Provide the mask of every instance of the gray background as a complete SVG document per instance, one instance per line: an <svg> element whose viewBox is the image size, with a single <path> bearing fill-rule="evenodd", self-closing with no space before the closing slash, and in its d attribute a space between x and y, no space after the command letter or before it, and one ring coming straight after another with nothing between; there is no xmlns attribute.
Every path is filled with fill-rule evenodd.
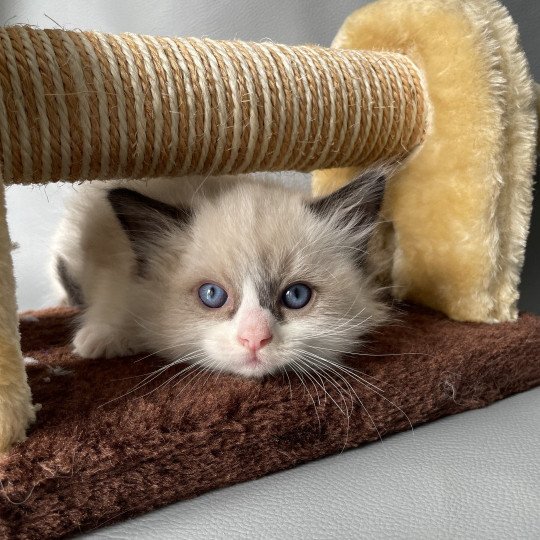
<svg viewBox="0 0 540 540"><path fill-rule="evenodd" d="M153 2L138 0L105 0L89 1L45 0L38 2L30 0L1 0L0 5L0 24L26 23L46 27L62 26L66 28L92 29L110 32L132 32L167 35L182 35L205 36L212 38L258 40L266 38L289 44L312 43L328 45L346 16L365 2L361 0L269 0L262 2L243 0L228 1L220 0L164 0ZM53 302L48 275L48 244L61 212L63 199L75 186L56 186L40 187L9 187L7 192L8 206L8 218L13 239L22 247L14 254L18 289L19 308L23 309L47 306ZM540 259L534 255L540 251L540 202L537 194L522 283L520 308L540 313ZM540 1L508 0L505 3L520 26L524 47L528 55L535 78L540 81Z"/></svg>

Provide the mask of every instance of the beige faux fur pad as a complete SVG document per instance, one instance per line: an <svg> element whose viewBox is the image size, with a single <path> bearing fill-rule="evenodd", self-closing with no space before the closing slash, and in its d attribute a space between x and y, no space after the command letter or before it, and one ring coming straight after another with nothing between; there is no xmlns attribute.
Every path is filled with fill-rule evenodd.
<svg viewBox="0 0 540 540"><path fill-rule="evenodd" d="M386 280L393 282L396 297L413 299L443 312L457 320L493 322L516 319L518 287L532 203L532 180L536 149L536 99L526 60L518 42L517 29L505 8L494 0L380 0L355 12L347 19L333 43L335 47L406 52L423 69L432 109L427 140L408 161L388 187L382 216L389 221L378 240L377 259L383 264ZM334 169L314 173L313 186L315 194L326 193L345 183L359 171L351 169Z"/></svg>

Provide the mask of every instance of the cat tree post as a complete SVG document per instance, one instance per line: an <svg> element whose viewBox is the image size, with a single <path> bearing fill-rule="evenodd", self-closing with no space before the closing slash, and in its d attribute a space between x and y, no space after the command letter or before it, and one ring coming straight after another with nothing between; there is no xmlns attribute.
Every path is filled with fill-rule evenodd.
<svg viewBox="0 0 540 540"><path fill-rule="evenodd" d="M392 182L385 196L386 228L373 252L383 255L387 281L398 282L398 292L461 320L493 321L516 318L517 285L531 205L532 150L537 138L532 81L510 17L495 0L380 0L345 23L341 45L352 49L328 49L312 46L291 47L272 44L44 30L20 26L0 29L0 163L5 184L105 179L290 170L335 169L314 181L320 193L347 179L334 168L358 169L383 160L398 161L419 150ZM2 276L0 331L0 425L16 427L0 432L0 450L18 438L33 415L18 343L9 237L2 208L0 256ZM353 50L362 37L369 41L370 48L380 52ZM446 157L446 176L441 173L441 157ZM465 114L455 114L458 105L468 107ZM429 259L438 249L442 256Z"/></svg>
<svg viewBox="0 0 540 540"><path fill-rule="evenodd" d="M15 295L15 284L11 251L12 245L10 240L6 218L5 189L0 172L0 452L4 451L11 442L24 440L27 423L33 420L35 416L34 409L31 403L31 394L26 378L26 373L21 353Z"/></svg>
<svg viewBox="0 0 540 540"><path fill-rule="evenodd" d="M426 121L426 99L420 70L403 54L334 50L311 46L290 47L276 44L164 38L126 34L117 36L98 33L11 27L0 30L0 83L3 105L0 109L0 141L5 182L30 183L63 180L153 177L163 175L246 173L251 171L292 170L306 171L336 166L365 166L376 161L402 158L423 141Z"/></svg>
<svg viewBox="0 0 540 540"><path fill-rule="evenodd" d="M65 180L150 177L166 175L237 173L270 170L303 170L342 166L366 166L376 161L401 159L424 141L427 107L422 75L414 63L402 54L332 50L311 46L303 47L220 41L48 30L20 27L0 28L0 160L4 182L28 184ZM19 345L10 243L2 200L0 227L0 452L21 439L34 414Z"/></svg>

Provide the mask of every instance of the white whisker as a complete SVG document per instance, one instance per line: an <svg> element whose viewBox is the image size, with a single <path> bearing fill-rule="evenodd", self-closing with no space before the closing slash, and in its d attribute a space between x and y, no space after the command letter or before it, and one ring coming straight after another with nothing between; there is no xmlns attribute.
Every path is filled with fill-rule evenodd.
<svg viewBox="0 0 540 540"><path fill-rule="evenodd" d="M301 375L302 374L297 371L297 368L300 368L299 364L298 364L293 360L290 365L291 368L296 374L303 385L312 402L318 422L319 428L319 432L322 428L320 418L318 411L317 406L303 379Z"/></svg>
<svg viewBox="0 0 540 540"><path fill-rule="evenodd" d="M365 380L361 377L354 373L347 370L344 366L337 364L333 364L328 360L318 356L317 358L325 363L332 365L346 372L348 375L367 388L371 390L381 397L390 404L400 411L406 419L410 426L412 432L414 433L414 428L412 423L410 419L403 409L396 404L387 397L383 395L383 391L368 381ZM312 354L307 351L304 351L305 353Z"/></svg>

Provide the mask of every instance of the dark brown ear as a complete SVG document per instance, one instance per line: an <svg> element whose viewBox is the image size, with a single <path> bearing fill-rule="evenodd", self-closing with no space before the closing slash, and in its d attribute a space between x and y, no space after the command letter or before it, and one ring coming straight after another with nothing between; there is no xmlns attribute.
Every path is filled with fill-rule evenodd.
<svg viewBox="0 0 540 540"><path fill-rule="evenodd" d="M382 204L387 175L383 169L373 169L365 172L349 183L331 194L323 197L317 198L310 202L310 209L318 215L327 218L335 218L340 226L349 229L354 233L354 229L368 227L375 223Z"/></svg>
<svg viewBox="0 0 540 540"><path fill-rule="evenodd" d="M184 227L190 220L192 216L191 210L187 208L178 208L161 202L126 188L117 188L109 191L107 197L116 215L128 237L135 252L140 267L144 266L153 249L159 246L165 234L175 227Z"/></svg>

